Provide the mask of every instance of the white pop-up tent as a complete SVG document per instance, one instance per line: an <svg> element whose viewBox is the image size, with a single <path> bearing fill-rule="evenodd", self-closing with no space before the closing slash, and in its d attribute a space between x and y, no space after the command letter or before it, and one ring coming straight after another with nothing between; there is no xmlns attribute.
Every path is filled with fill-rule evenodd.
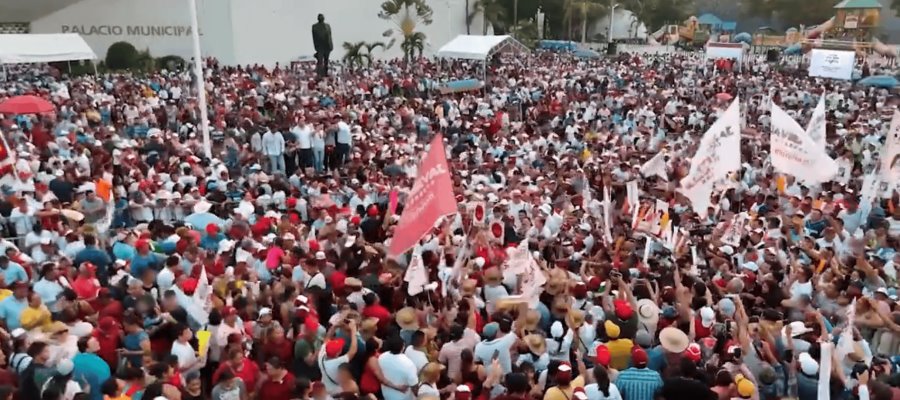
<svg viewBox="0 0 900 400"><path fill-rule="evenodd" d="M79 34L67 33L65 34L8 34L0 35L0 64L33 63L39 63L65 61L92 60L97 59L97 55Z"/></svg>
<svg viewBox="0 0 900 400"><path fill-rule="evenodd" d="M496 36L459 35L439 49L436 56L442 58L477 60L485 61L494 54L508 51L519 52L529 52L528 48L510 36L506 35Z"/></svg>

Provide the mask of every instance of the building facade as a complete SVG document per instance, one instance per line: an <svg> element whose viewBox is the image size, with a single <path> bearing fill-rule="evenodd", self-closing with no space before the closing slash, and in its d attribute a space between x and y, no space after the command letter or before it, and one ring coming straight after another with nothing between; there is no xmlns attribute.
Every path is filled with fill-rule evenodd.
<svg viewBox="0 0 900 400"><path fill-rule="evenodd" d="M287 63L300 59L309 59L314 53L311 35L311 27L319 13L324 14L332 29L334 50L330 58L339 59L343 54L343 42L389 42L391 38L383 36L386 31L396 30L398 24L378 17L381 1L371 0L197 0L202 55L215 57L225 64L262 64ZM177 55L186 58L192 57L191 24L187 0L71 0L62 2L64 7L39 13L21 10L22 19L33 18L27 22L31 33L79 33L99 56L103 58L112 42L127 41L140 50L148 49L153 56ZM434 12L433 24L416 28L427 35L425 55L432 53L455 36L466 32L466 0L427 0ZM401 55L398 40L394 47L382 53L385 58ZM480 17L471 23L473 27L481 27ZM15 12L6 19L17 20Z"/></svg>

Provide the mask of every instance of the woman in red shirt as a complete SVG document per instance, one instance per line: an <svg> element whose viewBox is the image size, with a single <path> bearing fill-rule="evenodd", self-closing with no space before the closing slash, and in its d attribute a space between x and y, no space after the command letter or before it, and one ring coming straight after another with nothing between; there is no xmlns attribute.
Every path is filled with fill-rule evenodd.
<svg viewBox="0 0 900 400"><path fill-rule="evenodd" d="M285 334L284 329L279 325L275 324L268 330L265 341L262 347L263 358L268 359L272 357L277 357L285 363L290 364L293 358L293 344L285 338Z"/></svg>

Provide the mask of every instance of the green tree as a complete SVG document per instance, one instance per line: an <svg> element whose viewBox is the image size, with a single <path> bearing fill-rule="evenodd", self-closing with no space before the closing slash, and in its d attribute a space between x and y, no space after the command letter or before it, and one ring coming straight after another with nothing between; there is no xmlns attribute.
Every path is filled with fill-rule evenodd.
<svg viewBox="0 0 900 400"><path fill-rule="evenodd" d="M362 66L363 62L366 57L362 50L366 42L360 41L355 43L349 42L343 42L344 55L342 59L351 70L355 69Z"/></svg>
<svg viewBox="0 0 900 400"><path fill-rule="evenodd" d="M122 41L113 43L108 49L106 54L105 63L110 70L123 70L135 67L139 54L136 48L132 44Z"/></svg>
<svg viewBox="0 0 900 400"><path fill-rule="evenodd" d="M414 32L412 35L405 37L400 46L404 53L404 56L407 61L422 56L424 50L426 38L425 34L421 32Z"/></svg>
<svg viewBox="0 0 900 400"><path fill-rule="evenodd" d="M393 41L388 44L384 44L386 43L380 41L376 42L368 43L364 44L365 49L366 47L365 59L367 66L371 67L374 61L373 53L375 49L379 48L384 49L391 47L394 43Z"/></svg>
<svg viewBox="0 0 900 400"><path fill-rule="evenodd" d="M397 26L395 28L384 32L383 37L390 37L395 40L394 33L398 34L401 38L401 46L407 59L411 58L417 51L420 56L424 49L426 38L425 34L417 31L418 26L423 25L431 25L433 18L433 9L423 0L387 0L381 4L381 10L378 15L380 18L391 21Z"/></svg>
<svg viewBox="0 0 900 400"><path fill-rule="evenodd" d="M631 30L636 34L639 23L644 23L648 31L653 31L667 24L679 24L693 14L693 0L626 0L622 2L624 8L634 13L635 19Z"/></svg>
<svg viewBox="0 0 900 400"><path fill-rule="evenodd" d="M501 0L476 0L473 11L467 15L467 24L471 24L477 14L481 13L483 17L482 35L487 35L489 25L493 26L495 34L506 27L511 25L507 19L508 11L505 5L501 3Z"/></svg>
<svg viewBox="0 0 900 400"><path fill-rule="evenodd" d="M825 21L834 16L835 12L833 7L837 1L831 0L808 0L804 1L790 0L749 0L743 2L743 10L746 15L756 17L773 18L791 27L796 27L800 25L816 25ZM899 2L897 0L893 0L892 7Z"/></svg>
<svg viewBox="0 0 900 400"><path fill-rule="evenodd" d="M566 4L565 9L567 25L567 30L571 36L573 29L573 20L578 20L581 24L581 43L586 42L587 34L587 28L588 24L595 21L601 17L608 14L609 8L607 0L566 0Z"/></svg>

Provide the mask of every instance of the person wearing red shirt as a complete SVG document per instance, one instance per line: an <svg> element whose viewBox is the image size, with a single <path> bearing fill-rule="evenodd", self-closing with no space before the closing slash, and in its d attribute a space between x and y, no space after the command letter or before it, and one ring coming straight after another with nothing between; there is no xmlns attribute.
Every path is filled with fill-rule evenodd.
<svg viewBox="0 0 900 400"><path fill-rule="evenodd" d="M110 368L115 371L118 366L118 354L117 350L122 346L122 334L121 329L118 324L117 320L108 316L100 319L98 324L98 328L92 332L93 337L96 338L100 347L96 354L109 364Z"/></svg>
<svg viewBox="0 0 900 400"><path fill-rule="evenodd" d="M285 333L283 328L279 325L275 324L273 327L269 328L262 349L264 359L268 359L273 357L277 357L285 363L290 364L293 359L293 343L285 338Z"/></svg>
<svg viewBox="0 0 900 400"><path fill-rule="evenodd" d="M391 319L391 314L389 310L380 304L380 298L374 293L368 293L362 297L366 305L363 309L362 314L363 318L375 318L379 320L377 324L379 333L384 331L390 323Z"/></svg>
<svg viewBox="0 0 900 400"><path fill-rule="evenodd" d="M273 357L266 362L266 376L259 388L258 393L258 398L269 400L289 400L293 397L293 393L295 389L295 378L290 372L286 370L284 365L280 359Z"/></svg>
<svg viewBox="0 0 900 400"><path fill-rule="evenodd" d="M79 266L78 275L71 283L71 287L77 295L79 299L93 303L97 297L100 290L100 285L95 276L96 268L92 263L86 262Z"/></svg>
<svg viewBox="0 0 900 400"><path fill-rule="evenodd" d="M100 318L109 317L116 321L122 320L124 313L124 307L120 301L114 299L111 295L109 289L104 287L99 289L98 294L96 309L98 310Z"/></svg>
<svg viewBox="0 0 900 400"><path fill-rule="evenodd" d="M240 378L248 389L255 388L258 380L259 368L257 364L246 357L240 349L233 349L228 354L228 359L221 363L213 375L212 380L213 385L217 384L221 378L222 373L227 370L231 372L236 377Z"/></svg>

